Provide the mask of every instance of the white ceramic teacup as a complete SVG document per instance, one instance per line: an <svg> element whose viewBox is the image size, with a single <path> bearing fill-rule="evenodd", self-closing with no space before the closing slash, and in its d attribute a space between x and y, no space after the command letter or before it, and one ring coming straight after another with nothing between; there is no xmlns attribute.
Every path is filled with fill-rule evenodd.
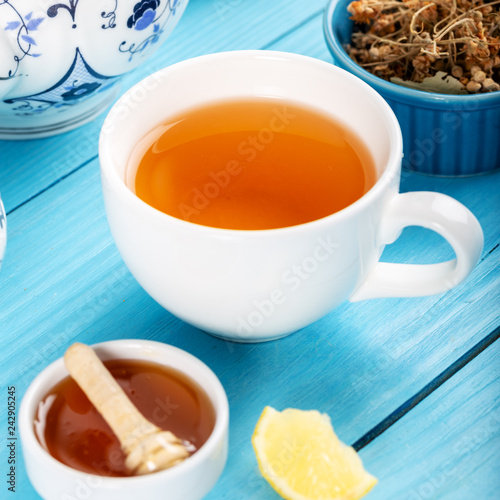
<svg viewBox="0 0 500 500"><path fill-rule="evenodd" d="M189 0L5 0L0 2L0 139L21 139L38 138L68 131L89 121L104 110L115 98L119 89L118 83L123 74L137 67L159 47L178 22Z"/></svg>
<svg viewBox="0 0 500 500"><path fill-rule="evenodd" d="M466 207L448 196L432 192L399 193L402 140L399 124L389 106L373 89L356 77L328 63L295 54L263 51L239 51L205 56L179 63L159 72L126 93L112 109L104 124L100 141L101 172L107 217L116 244L127 266L146 291L164 307L183 320L217 336L236 341L257 341L273 339L291 333L319 319L345 300L355 301L379 297L405 297L435 294L447 291L465 279L478 261L483 247L483 234L478 221ZM206 103L253 96L276 96L322 111L356 132L366 144L375 162L378 181L363 197L340 212L310 223L279 229L256 231L228 230L202 226L174 218L158 211L137 198L130 188L131 156L134 148L147 133L180 111ZM426 265L380 263L379 259L385 245L394 241L403 228L412 224L435 230L451 244L458 258L448 262Z"/></svg>
<svg viewBox="0 0 500 500"><path fill-rule="evenodd" d="M216 483L227 461L229 408L225 391L215 374L201 361L188 353L172 346L156 342L141 340L120 340L106 342L93 346L101 359L131 359L142 360L163 364L182 373L199 384L205 391L215 410L215 426L208 440L197 452L180 464L166 470L142 476L124 477L107 477L88 474L74 469L53 458L40 444L35 434L34 423L39 403L53 386L68 375L62 357L50 365L35 378L25 394L20 407L19 426L25 464L31 483L44 500L76 500L84 498L95 500L164 500L201 500Z"/></svg>

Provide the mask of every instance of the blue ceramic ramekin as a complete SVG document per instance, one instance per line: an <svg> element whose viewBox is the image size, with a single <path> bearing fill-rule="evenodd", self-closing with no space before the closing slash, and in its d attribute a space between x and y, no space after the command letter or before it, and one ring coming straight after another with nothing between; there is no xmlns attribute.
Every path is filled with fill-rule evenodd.
<svg viewBox="0 0 500 500"><path fill-rule="evenodd" d="M366 71L353 61L343 48L350 40L354 24L347 10L350 0L332 0L326 10L324 20L324 31L327 43L335 64L354 74L366 82L382 95L393 109L399 121L403 133L404 147L403 168L429 174L448 176L463 176L489 172L500 168L500 91L474 95L449 95L420 91L397 85L382 79Z"/></svg>

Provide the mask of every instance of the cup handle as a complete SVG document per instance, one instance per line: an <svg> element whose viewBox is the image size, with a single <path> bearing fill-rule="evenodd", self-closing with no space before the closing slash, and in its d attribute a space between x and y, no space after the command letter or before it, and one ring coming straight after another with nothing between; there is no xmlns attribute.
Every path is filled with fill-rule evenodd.
<svg viewBox="0 0 500 500"><path fill-rule="evenodd" d="M420 226L433 230L445 238L454 250L456 258L443 263L416 265L378 262L374 268L349 299L352 302L375 298L392 297L411 297L438 294L449 290L465 280L479 260L482 252L484 240L483 232L477 219L465 206L447 195L431 192L411 192L397 195L390 201L384 214L379 239L380 245L394 243L406 226Z"/></svg>

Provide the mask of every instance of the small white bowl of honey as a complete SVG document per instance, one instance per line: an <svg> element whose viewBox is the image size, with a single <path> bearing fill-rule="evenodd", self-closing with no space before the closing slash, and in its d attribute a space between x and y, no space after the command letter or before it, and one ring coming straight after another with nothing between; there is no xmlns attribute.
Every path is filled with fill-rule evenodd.
<svg viewBox="0 0 500 500"><path fill-rule="evenodd" d="M200 500L213 488L224 468L227 458L229 409L226 394L218 378L202 361L188 353L172 346L156 342L141 340L118 340L93 345L93 350L126 395L144 417L159 428L170 431L182 441L189 444L189 454L185 459L167 469L136 476L126 468L126 456L111 428L68 372L62 357L39 373L28 389L21 404L19 417L22 448L28 477L36 491L45 500L69 500L90 497L94 500L164 499L168 493L169 500Z"/></svg>

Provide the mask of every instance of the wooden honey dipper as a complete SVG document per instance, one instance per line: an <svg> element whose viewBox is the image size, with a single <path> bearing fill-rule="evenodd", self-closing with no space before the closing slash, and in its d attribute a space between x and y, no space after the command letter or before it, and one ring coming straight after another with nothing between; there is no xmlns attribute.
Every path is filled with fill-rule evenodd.
<svg viewBox="0 0 500 500"><path fill-rule="evenodd" d="M168 468L182 461L189 456L189 452L185 444L171 432L163 430L147 420L139 411L127 396L96 354L93 349L84 344L76 343L68 348L64 356L65 365L72 377L77 383L97 410L108 424L118 439L126 456L125 464L131 473L135 475L142 475Z"/></svg>

